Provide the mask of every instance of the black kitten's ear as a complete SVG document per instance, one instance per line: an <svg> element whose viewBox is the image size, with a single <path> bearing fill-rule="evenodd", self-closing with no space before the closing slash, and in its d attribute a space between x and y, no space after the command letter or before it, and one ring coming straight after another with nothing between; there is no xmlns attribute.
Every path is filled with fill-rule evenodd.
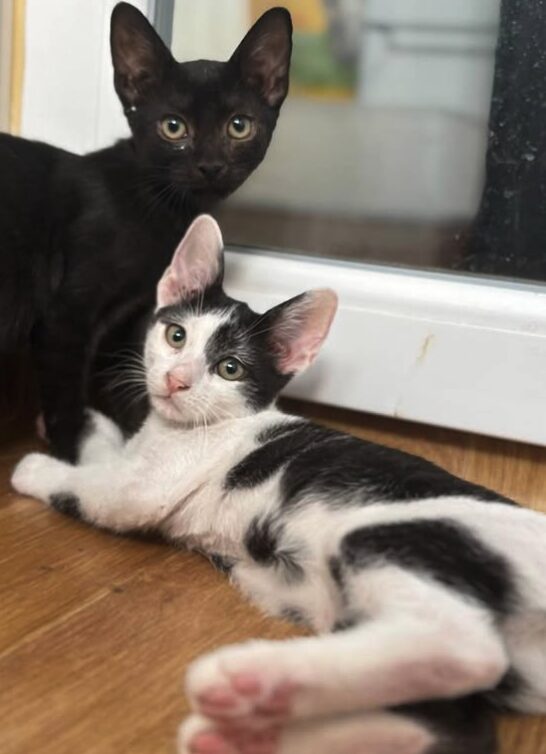
<svg viewBox="0 0 546 754"><path fill-rule="evenodd" d="M111 18L111 33L110 38L112 58L114 69L114 85L119 98L126 107L138 105L156 84L160 82L166 71L174 62L172 55L146 18L140 11L128 3L120 2L114 8Z"/></svg>
<svg viewBox="0 0 546 754"><path fill-rule="evenodd" d="M270 310L266 315L267 321L271 323L268 337L270 346L274 354L277 370L283 374L294 374L302 371L314 361L329 330L337 308L337 295L330 289L315 289L295 297Z"/></svg>
<svg viewBox="0 0 546 754"><path fill-rule="evenodd" d="M165 271L157 287L157 304L158 308L172 305L193 297L215 284L221 284L223 276L223 240L218 224L210 215L201 215L193 221L176 250L169 266Z"/></svg>
<svg viewBox="0 0 546 754"><path fill-rule="evenodd" d="M238 66L243 80L248 87L255 88L271 107L280 107L288 92L290 62L292 47L292 24L289 12L285 8L275 7L263 14L248 32L232 56L230 61Z"/></svg>

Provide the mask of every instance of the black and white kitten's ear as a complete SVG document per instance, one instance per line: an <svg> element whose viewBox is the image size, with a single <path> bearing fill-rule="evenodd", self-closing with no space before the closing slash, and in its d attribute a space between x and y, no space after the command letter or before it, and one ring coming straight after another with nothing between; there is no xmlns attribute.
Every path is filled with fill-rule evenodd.
<svg viewBox="0 0 546 754"><path fill-rule="evenodd" d="M143 14L129 3L121 2L114 7L111 18L111 31L110 38L112 58L114 69L114 83L117 94L125 107L135 106L145 99L150 90L160 82L168 69L175 62L169 50Z"/></svg>
<svg viewBox="0 0 546 754"><path fill-rule="evenodd" d="M294 374L302 371L314 361L327 335L337 309L337 295L330 289L315 289L295 297L270 310L266 316L271 325L269 336L269 344L274 355L277 369L282 374Z"/></svg>
<svg viewBox="0 0 546 754"><path fill-rule="evenodd" d="M257 90L270 107L280 107L288 92L290 63L292 47L292 24L289 12L285 8L277 7L269 10L260 17L246 35L232 56L230 61L238 67L242 78L246 85Z"/></svg>
<svg viewBox="0 0 546 754"><path fill-rule="evenodd" d="M214 285L220 285L223 278L223 241L219 226L210 215L201 215L193 221L176 250L169 266L165 271L157 287L157 307L161 308L175 304L193 297Z"/></svg>

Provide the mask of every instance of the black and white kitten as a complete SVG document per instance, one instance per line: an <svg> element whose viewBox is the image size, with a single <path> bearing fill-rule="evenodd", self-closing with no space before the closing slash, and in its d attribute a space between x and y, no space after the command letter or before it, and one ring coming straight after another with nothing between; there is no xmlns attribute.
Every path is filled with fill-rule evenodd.
<svg viewBox="0 0 546 754"><path fill-rule="evenodd" d="M453 476L425 460L348 436L280 412L274 402L281 388L315 359L336 310L336 295L330 290L311 290L259 315L224 293L222 240L216 223L206 215L194 221L157 286L157 308L147 336L143 367L153 410L138 434L125 443L115 424L94 412L91 431L82 443L78 467L41 454L30 454L19 463L11 480L15 489L97 526L121 533L154 529L170 540L204 552L244 593L269 613L303 621L320 635L283 642L259 641L223 648L197 661L188 671L187 688L195 713L180 727L179 754L489 754L495 750L494 730L487 712L495 704L526 712L546 713L546 517L520 507L497 494Z"/></svg>
<svg viewBox="0 0 546 754"><path fill-rule="evenodd" d="M139 312L149 313L153 308L155 286L179 240L194 217L234 191L263 160L287 91L291 48L291 20L287 11L279 7L266 12L254 25L227 63L203 60L178 64L144 16L128 3L119 3L112 12L111 45L115 75L114 82L133 134L102 151L80 156L43 144L0 134L0 356L31 346L37 370L46 430L54 454L71 461L75 459L78 439L84 425L84 407L89 401L89 376L98 342L110 331L119 330L102 348L103 354L122 349L128 339L138 341ZM104 357L100 369L112 363Z"/></svg>

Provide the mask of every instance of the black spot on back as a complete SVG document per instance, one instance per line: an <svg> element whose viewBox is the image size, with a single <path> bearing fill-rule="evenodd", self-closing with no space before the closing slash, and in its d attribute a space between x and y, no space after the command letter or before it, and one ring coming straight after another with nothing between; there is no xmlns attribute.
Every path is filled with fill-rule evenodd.
<svg viewBox="0 0 546 754"><path fill-rule="evenodd" d="M249 488L262 483L282 468L281 489L284 506L294 505L304 498L319 498L333 505L353 504L362 505L370 501L393 502L419 500L426 498L461 495L474 497L482 501L492 501L515 504L503 496L454 476L425 459L382 446L301 420L293 423L277 423L263 431L256 439L263 444L240 461L227 475L225 485L226 489Z"/></svg>
<svg viewBox="0 0 546 754"><path fill-rule="evenodd" d="M265 429L258 436L256 441L264 443L245 457L228 472L224 485L228 489L240 489L251 488L263 482L269 478L288 462L293 455L302 449L305 438L301 435L299 429L309 425L306 421L288 423L284 422L276 423Z"/></svg>
<svg viewBox="0 0 546 754"><path fill-rule="evenodd" d="M341 543L340 555L343 566L353 570L365 568L377 562L389 562L427 575L441 583L473 598L501 616L509 614L516 600L516 591L511 570L506 560L488 548L464 526L449 520L421 520L362 527L346 535Z"/></svg>
<svg viewBox="0 0 546 754"><path fill-rule="evenodd" d="M282 480L283 496L286 505L294 504L306 496L330 497L334 504L343 504L349 499L355 504L364 504L370 500L388 502L420 500L426 498L461 495L474 497L483 501L512 502L498 494L454 476L445 470L422 458L318 426L314 432L300 430L302 435L311 435L313 441L301 442L300 450L288 463Z"/></svg>

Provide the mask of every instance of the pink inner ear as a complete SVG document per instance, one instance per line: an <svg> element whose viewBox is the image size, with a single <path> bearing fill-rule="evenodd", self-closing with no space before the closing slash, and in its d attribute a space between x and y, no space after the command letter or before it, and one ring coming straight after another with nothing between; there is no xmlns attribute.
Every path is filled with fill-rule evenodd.
<svg viewBox="0 0 546 754"><path fill-rule="evenodd" d="M277 365L282 374L296 373L302 371L312 363L316 357L319 351L325 336L319 336L310 333L295 340L290 344L283 344L278 348L279 356Z"/></svg>
<svg viewBox="0 0 546 754"><path fill-rule="evenodd" d="M169 266L163 275L157 286L157 302L159 307L167 306L172 303L179 301L182 297L176 278L172 273Z"/></svg>
<svg viewBox="0 0 546 754"><path fill-rule="evenodd" d="M217 280L221 270L221 262L223 246L222 238L218 225L211 216L201 215L193 222L176 250L170 265L166 270L157 287L157 303L159 307L168 306L189 298L203 291Z"/></svg>
<svg viewBox="0 0 546 754"><path fill-rule="evenodd" d="M337 296L332 290L324 289L309 292L282 311L279 320L274 328L272 338L272 345L277 357L277 367L281 373L288 374L301 372L313 362L317 355L323 342L327 335L337 307Z"/></svg>

